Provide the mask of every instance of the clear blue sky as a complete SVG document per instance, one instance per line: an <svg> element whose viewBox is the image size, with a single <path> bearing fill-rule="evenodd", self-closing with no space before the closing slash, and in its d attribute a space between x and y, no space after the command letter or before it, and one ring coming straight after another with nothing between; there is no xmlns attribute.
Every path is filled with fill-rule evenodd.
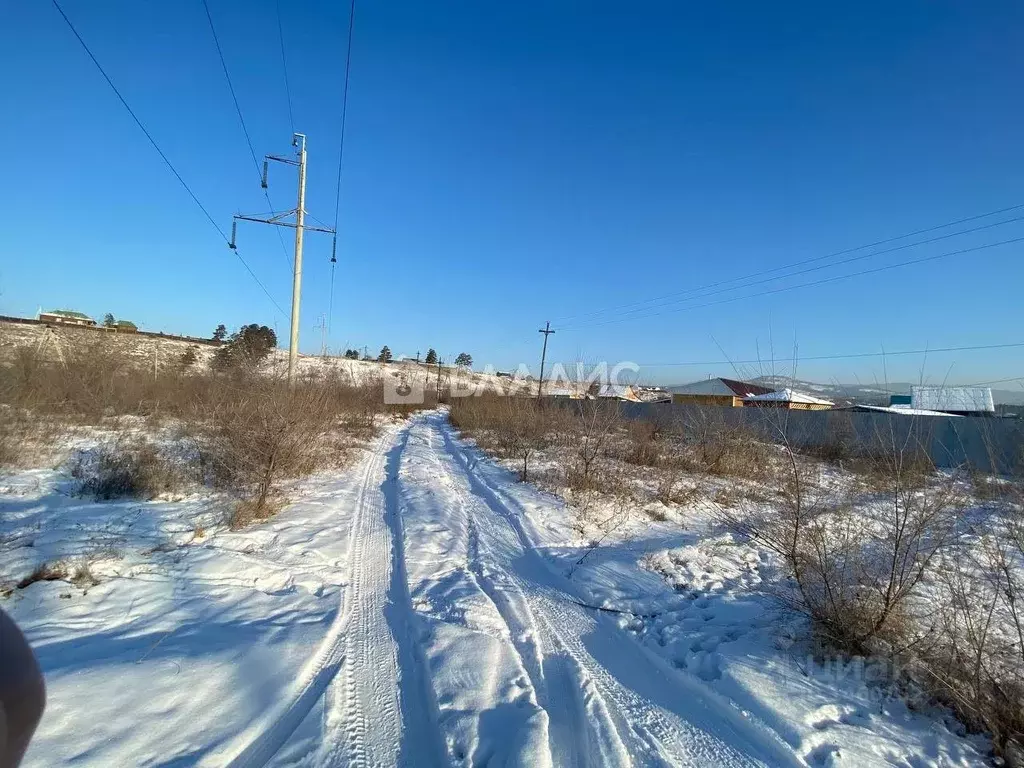
<svg viewBox="0 0 1024 768"><path fill-rule="evenodd" d="M537 364L542 322L694 288L1024 201L1024 102L1022 98L1024 5L1017 2L789 3L357 2L331 347L389 345L397 353L470 351L478 364ZM97 316L109 311L149 329L207 335L216 324L274 323L283 339L288 327L133 124L50 3L9 3L0 30L0 65L5 73L0 140L5 148L0 200L0 313L31 315L39 308L74 307ZM1023 341L1024 242L833 283L620 323L562 331L551 338L555 360L711 361L788 355L796 338L802 356ZM171 3L65 0L64 9L142 120L217 221L228 230L232 214L266 209L199 0ZM296 129L309 135L309 212L332 222L348 3L282 2ZM287 152L290 132L273 0L209 0L256 152ZM925 378L972 381L1024 375L1024 350L929 355ZM748 293L1024 235L1020 222L753 288ZM240 251L286 310L291 270L271 228L240 225ZM302 327L304 352L318 349L317 316L328 308L330 238L308 236ZM879 359L805 362L802 377L848 381L882 378ZM731 370L728 365L649 368L646 377L675 383ZM272 170L271 192L279 209L294 204L294 177L281 165ZM922 358L889 359L889 380L919 379ZM612 313L575 322L622 318Z"/></svg>

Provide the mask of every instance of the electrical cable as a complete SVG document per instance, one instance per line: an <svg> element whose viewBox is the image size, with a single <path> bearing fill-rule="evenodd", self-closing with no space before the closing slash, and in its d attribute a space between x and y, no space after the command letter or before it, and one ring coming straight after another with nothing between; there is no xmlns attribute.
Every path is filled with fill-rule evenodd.
<svg viewBox="0 0 1024 768"><path fill-rule="evenodd" d="M226 234L182 177L128 103L70 20L57 0L51 0L54 6L118 99L174 176L225 242L230 242ZM235 254L253 279L282 316L287 316L238 251L234 249Z"/></svg>
<svg viewBox="0 0 1024 768"><path fill-rule="evenodd" d="M593 311L557 318L554 322L561 322L582 317L589 317L678 296L682 296L722 286L829 259L886 244L953 226L1018 210L1024 207L1024 202L988 212L967 217L866 244L799 261L749 274L704 285ZM887 250L874 253L873 255L891 252ZM925 240L916 244L924 244L933 240Z"/></svg>
<svg viewBox="0 0 1024 768"><path fill-rule="evenodd" d="M1024 236L928 256L850 273L788 286L784 286L752 294L729 297L716 301L671 309L646 315L620 318L579 326L571 326L557 329L561 331L572 331L619 323L652 318L667 314L715 306L741 300L759 297L807 287L815 286L912 265L964 254L1024 241Z"/></svg>
<svg viewBox="0 0 1024 768"><path fill-rule="evenodd" d="M261 180L262 187L262 173L240 106L229 72L207 0L202 0L211 31L226 80L257 175ZM289 273L293 270L292 258L289 256L279 227L274 227L276 232ZM270 197L268 189L263 188L263 194L272 212L276 210Z"/></svg>

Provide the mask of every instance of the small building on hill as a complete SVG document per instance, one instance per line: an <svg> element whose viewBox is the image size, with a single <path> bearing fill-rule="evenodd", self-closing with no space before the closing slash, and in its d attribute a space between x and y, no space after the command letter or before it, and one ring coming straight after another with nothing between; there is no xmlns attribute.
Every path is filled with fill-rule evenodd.
<svg viewBox="0 0 1024 768"><path fill-rule="evenodd" d="M744 406L751 407L773 408L793 410L828 410L834 407L834 402L803 393L787 388L777 391L749 396L743 399Z"/></svg>
<svg viewBox="0 0 1024 768"><path fill-rule="evenodd" d="M746 382L719 377L699 381L677 387L668 388L673 402L697 405L707 405L733 407L742 407L744 403L744 398L757 395L764 395L773 391L769 388Z"/></svg>
<svg viewBox="0 0 1024 768"><path fill-rule="evenodd" d="M44 323L48 323L89 327L95 327L97 322L83 313L72 310L52 310L46 312L40 311L38 315L38 320Z"/></svg>
<svg viewBox="0 0 1024 768"><path fill-rule="evenodd" d="M989 416L996 412L991 388L976 387L912 386L912 407L916 409L928 410L963 416Z"/></svg>

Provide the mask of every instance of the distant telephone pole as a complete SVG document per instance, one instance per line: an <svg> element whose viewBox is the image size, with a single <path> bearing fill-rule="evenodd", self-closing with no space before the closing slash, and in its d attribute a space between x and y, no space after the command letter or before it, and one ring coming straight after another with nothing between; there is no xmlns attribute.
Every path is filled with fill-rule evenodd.
<svg viewBox="0 0 1024 768"><path fill-rule="evenodd" d="M538 381L538 392L537 397L539 402L541 401L542 393L544 371L546 356L546 349L549 335L550 335L556 332L550 329L550 322L547 321L544 329L540 329L539 332L544 334L544 339L542 351L542 355L540 369L540 375Z"/></svg>
<svg viewBox="0 0 1024 768"><path fill-rule="evenodd" d="M320 354L322 358L326 359L328 356L327 337L327 316L324 312L319 317L318 322L314 327L321 331L321 349Z"/></svg>
<svg viewBox="0 0 1024 768"><path fill-rule="evenodd" d="M331 228L305 226L305 197L307 160L306 147L306 135L294 132L291 145L297 149L297 159L266 154L263 166L262 187L267 189L268 163L271 160L298 167L298 191L296 208L279 214L274 212L267 218L251 215L235 215L232 226L232 235L228 247L236 249L237 220L269 224L276 226L290 227L295 229L295 251L294 256L288 373L289 387L294 385L294 373L298 354L303 244L305 230L335 234L335 230ZM295 219L293 223L285 220L293 214Z"/></svg>

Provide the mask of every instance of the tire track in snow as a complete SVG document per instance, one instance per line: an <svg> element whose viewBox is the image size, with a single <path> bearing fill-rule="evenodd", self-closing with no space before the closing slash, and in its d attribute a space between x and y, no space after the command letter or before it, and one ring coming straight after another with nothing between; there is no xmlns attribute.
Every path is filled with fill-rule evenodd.
<svg viewBox="0 0 1024 768"><path fill-rule="evenodd" d="M536 641L537 633L528 614L522 617L523 609L515 607L487 573L482 561L479 532L468 500L473 498L460 485L455 475L447 465L453 460L444 450L439 434L428 421L421 419L417 436L429 451L428 461L434 469L427 482L439 482L453 503L444 510L445 525L464 547L465 561L459 569L490 608L486 613L497 618L503 626L500 634L505 649L514 660L515 676L527 682L516 683L528 697L531 706L545 717L538 731L539 738L508 742L510 766L526 765L535 768L569 765L565 762L553 761L548 738L548 713L538 700L538 691L543 682L540 653ZM482 746L478 722L475 742L467 753L454 755L457 761L472 753L470 765L489 764L495 757L486 744ZM465 614L461 622L452 623L450 617L438 618L441 622L471 627ZM522 752L516 752L515 746L522 748ZM519 603L524 608L525 602L520 599ZM415 509L416 501L409 505ZM413 480L410 485L420 484Z"/></svg>
<svg viewBox="0 0 1024 768"><path fill-rule="evenodd" d="M515 535L522 550L521 565L508 573L535 608L533 614L550 634L550 641L571 659L584 691L588 717L613 719L630 755L623 758L642 764L746 764L801 765L801 761L765 728L749 722L716 693L680 676L609 622L605 616L592 616L571 601L582 602L570 583L537 550L501 492L484 479L464 451L456 446L443 414L431 417L431 423L443 436L447 450L466 477L471 490L498 525L504 523ZM613 740L600 749L606 760L619 753ZM595 732L611 736L606 728ZM618 675L611 673L607 667L616 667ZM664 678L672 680L673 685L665 685Z"/></svg>
<svg viewBox="0 0 1024 768"><path fill-rule="evenodd" d="M471 503L464 503L468 518L469 537L468 566L482 592L487 596L506 626L513 647L532 684L539 705L548 715L549 746L553 764L560 767L567 766L610 765L606 751L595 752L594 745L606 743L609 739L591 738L590 731L609 724L585 716L585 703L580 696L580 688L572 678L571 671L561 660L545 656L538 644L539 632L527 599L514 579L494 566L496 560L485 547L482 555L479 530ZM460 499L465 502L462 490L455 486ZM493 567L487 569L484 559Z"/></svg>
<svg viewBox="0 0 1024 768"><path fill-rule="evenodd" d="M346 660L346 631L350 623L353 604L351 589L356 580L355 561L353 556L366 548L358 540L358 534L365 524L368 488L383 474L385 454L394 436L390 433L380 438L374 445L370 455L365 462L358 492L352 532L349 541L349 583L342 591L338 611L323 642L299 674L297 682L290 695L265 717L254 723L240 735L232 749L233 755L227 758L219 749L216 756L202 761L199 765L222 766L229 768L257 768L266 764L284 744L325 693L335 686L338 673Z"/></svg>
<svg viewBox="0 0 1024 768"><path fill-rule="evenodd" d="M395 485L402 453L407 443L410 426L405 426L386 454L380 452L360 496L359 510L352 534L354 542L350 563L352 573L349 627L345 640L346 658L326 704L323 752L317 764L323 768L437 764L440 753L437 743L436 706L423 675L423 660L417 649L410 619L411 607L405 572L401 520Z"/></svg>
<svg viewBox="0 0 1024 768"><path fill-rule="evenodd" d="M325 704L322 753L316 763L324 768L349 765L388 765L397 762L401 728L398 694L398 659L383 613L390 568L388 557L389 530L384 518L385 504L380 484L387 481L385 465L387 447L382 444L367 466L360 490L352 532L349 559L350 580L347 590L347 622L350 627L344 638L345 657L340 672L330 686ZM368 742L367 734L372 730L375 737Z"/></svg>

